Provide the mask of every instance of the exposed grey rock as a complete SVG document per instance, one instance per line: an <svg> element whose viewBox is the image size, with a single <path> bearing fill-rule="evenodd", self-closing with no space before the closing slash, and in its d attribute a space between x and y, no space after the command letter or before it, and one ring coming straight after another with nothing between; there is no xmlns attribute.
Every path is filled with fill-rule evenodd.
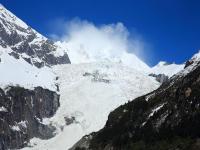
<svg viewBox="0 0 200 150"><path fill-rule="evenodd" d="M92 74L87 72L86 72L82 75L85 76L92 76Z"/></svg>
<svg viewBox="0 0 200 150"><path fill-rule="evenodd" d="M71 116L73 117L64 117L66 124L67 125L69 125L75 122L75 120L76 122L75 117Z"/></svg>
<svg viewBox="0 0 200 150"><path fill-rule="evenodd" d="M20 58L19 54L16 53L16 52L12 52L8 54L14 57L14 58L19 59Z"/></svg>
<svg viewBox="0 0 200 150"><path fill-rule="evenodd" d="M99 82L110 83L110 80L105 78L107 77L107 75L102 73L98 73L100 72L97 70L92 73L86 72L82 75L85 77L90 76L92 77L91 81L95 82Z"/></svg>
<svg viewBox="0 0 200 150"><path fill-rule="evenodd" d="M194 61L193 60L189 60L187 61L186 62L184 68L186 68L194 63Z"/></svg>
<svg viewBox="0 0 200 150"><path fill-rule="evenodd" d="M36 87L34 90L30 90L19 87L9 87L6 92L0 88L0 107L4 107L7 111L0 111L0 149L4 150L8 149L12 149L21 148L25 146L32 137L38 137L43 139L47 139L53 137L54 133L55 127L42 124L41 122L44 117L52 117L55 113L59 106L59 95L54 92L44 89L40 87Z"/></svg>
<svg viewBox="0 0 200 150"><path fill-rule="evenodd" d="M50 138L54 136L55 127L51 125L46 125L42 123L43 118L52 117L55 113L59 106L59 95L55 92L45 89L41 87L37 87L32 90L25 89L21 87L15 87L11 86L4 90L0 88L0 109L0 119L0 150L15 149L21 148L27 145L27 144L31 138L36 137L44 139ZM2 6L0 6L0 47L8 48L8 54L16 59L23 59L30 64L40 68L45 66L49 67L53 65L70 63L67 53L61 54L55 53L59 47L52 41L44 37L38 33L33 29L25 24L14 15ZM57 85L57 90L59 90L59 86ZM3 51L5 49L0 49Z"/></svg>
<svg viewBox="0 0 200 150"><path fill-rule="evenodd" d="M168 81L169 79L169 77L164 74L154 74L152 73L148 75L156 78L156 82L157 81L161 83L164 83Z"/></svg>

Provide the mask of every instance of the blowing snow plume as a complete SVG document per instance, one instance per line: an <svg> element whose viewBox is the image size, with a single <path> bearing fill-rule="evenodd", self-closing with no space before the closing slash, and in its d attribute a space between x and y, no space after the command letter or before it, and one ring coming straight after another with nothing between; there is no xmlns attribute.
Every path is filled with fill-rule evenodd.
<svg viewBox="0 0 200 150"><path fill-rule="evenodd" d="M52 34L51 36L55 39L63 41L65 43L68 50L67 52L70 58L71 62L75 64L78 63L86 63L100 61L104 61L119 62L130 67L133 67L139 70L149 70L149 67L134 54L141 56L144 48L144 44L141 40L134 38L130 38L130 34L125 26L121 23L112 24L106 25L101 25L97 26L92 23L87 21L83 21L79 19L74 19L66 22L61 20L57 21L54 26L58 27L60 31L60 35Z"/></svg>

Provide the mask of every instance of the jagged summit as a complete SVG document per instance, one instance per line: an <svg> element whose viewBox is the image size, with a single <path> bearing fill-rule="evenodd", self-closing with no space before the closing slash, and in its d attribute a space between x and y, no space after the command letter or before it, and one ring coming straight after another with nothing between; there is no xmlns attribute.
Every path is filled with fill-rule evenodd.
<svg viewBox="0 0 200 150"><path fill-rule="evenodd" d="M191 59L186 62L185 67L185 68L189 67L193 67L197 65L198 65L200 58L200 49L199 52L194 55Z"/></svg>
<svg viewBox="0 0 200 150"><path fill-rule="evenodd" d="M43 36L29 26L4 7L5 6L1 5L0 10L0 46L4 48L8 48L8 47L13 51L9 53L9 54L17 59L22 58L29 63L34 65L39 68L40 68L46 65L49 66L53 65L60 64L70 63L70 61L67 54L65 49L62 49L52 41Z"/></svg>
<svg viewBox="0 0 200 150"><path fill-rule="evenodd" d="M1 19L2 17L8 21L16 24L17 25L18 25L26 29L28 28L28 25L25 23L11 12L8 10L0 3L0 7L1 17L0 15Z"/></svg>

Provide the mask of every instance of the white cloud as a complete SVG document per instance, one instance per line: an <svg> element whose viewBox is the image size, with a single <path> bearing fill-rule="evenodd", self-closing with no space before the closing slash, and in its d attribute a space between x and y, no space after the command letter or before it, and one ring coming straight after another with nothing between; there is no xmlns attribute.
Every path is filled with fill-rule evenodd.
<svg viewBox="0 0 200 150"><path fill-rule="evenodd" d="M131 35L127 28L120 22L114 24L102 25L95 25L94 23L76 18L70 21L66 21L62 19L57 20L54 24L54 30L56 34L52 34L51 37L57 40L61 40L67 42L68 49L74 52L69 52L73 63L73 59L77 59L81 62L86 60L91 61L102 59L110 59L118 61L125 55L130 54L128 53L133 53L140 57L144 59L143 54L144 49L145 45L143 41L136 35ZM76 56L79 52L79 58ZM128 60L123 60L126 61ZM141 60L136 60L139 61Z"/></svg>

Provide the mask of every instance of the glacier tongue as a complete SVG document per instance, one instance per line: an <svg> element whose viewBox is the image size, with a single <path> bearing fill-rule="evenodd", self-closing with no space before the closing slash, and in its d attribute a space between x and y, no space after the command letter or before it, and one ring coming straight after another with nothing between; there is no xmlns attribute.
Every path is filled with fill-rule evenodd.
<svg viewBox="0 0 200 150"><path fill-rule="evenodd" d="M155 89L160 85L152 78L132 68L130 68L118 63L112 63L104 61L102 62L79 64L63 65L55 66L54 70L57 72L60 77L59 81L60 85L60 107L54 117L48 119L44 119L43 123L47 124L51 124L57 127L57 135L53 138L48 140L44 140L33 138L30 143L34 147L30 148L23 148L26 149L32 149L37 150L41 149L56 150L56 149L63 150L70 148L74 144L83 136L92 132L96 131L100 129L104 126L107 119L109 113L117 107L132 99L142 95Z"/></svg>

